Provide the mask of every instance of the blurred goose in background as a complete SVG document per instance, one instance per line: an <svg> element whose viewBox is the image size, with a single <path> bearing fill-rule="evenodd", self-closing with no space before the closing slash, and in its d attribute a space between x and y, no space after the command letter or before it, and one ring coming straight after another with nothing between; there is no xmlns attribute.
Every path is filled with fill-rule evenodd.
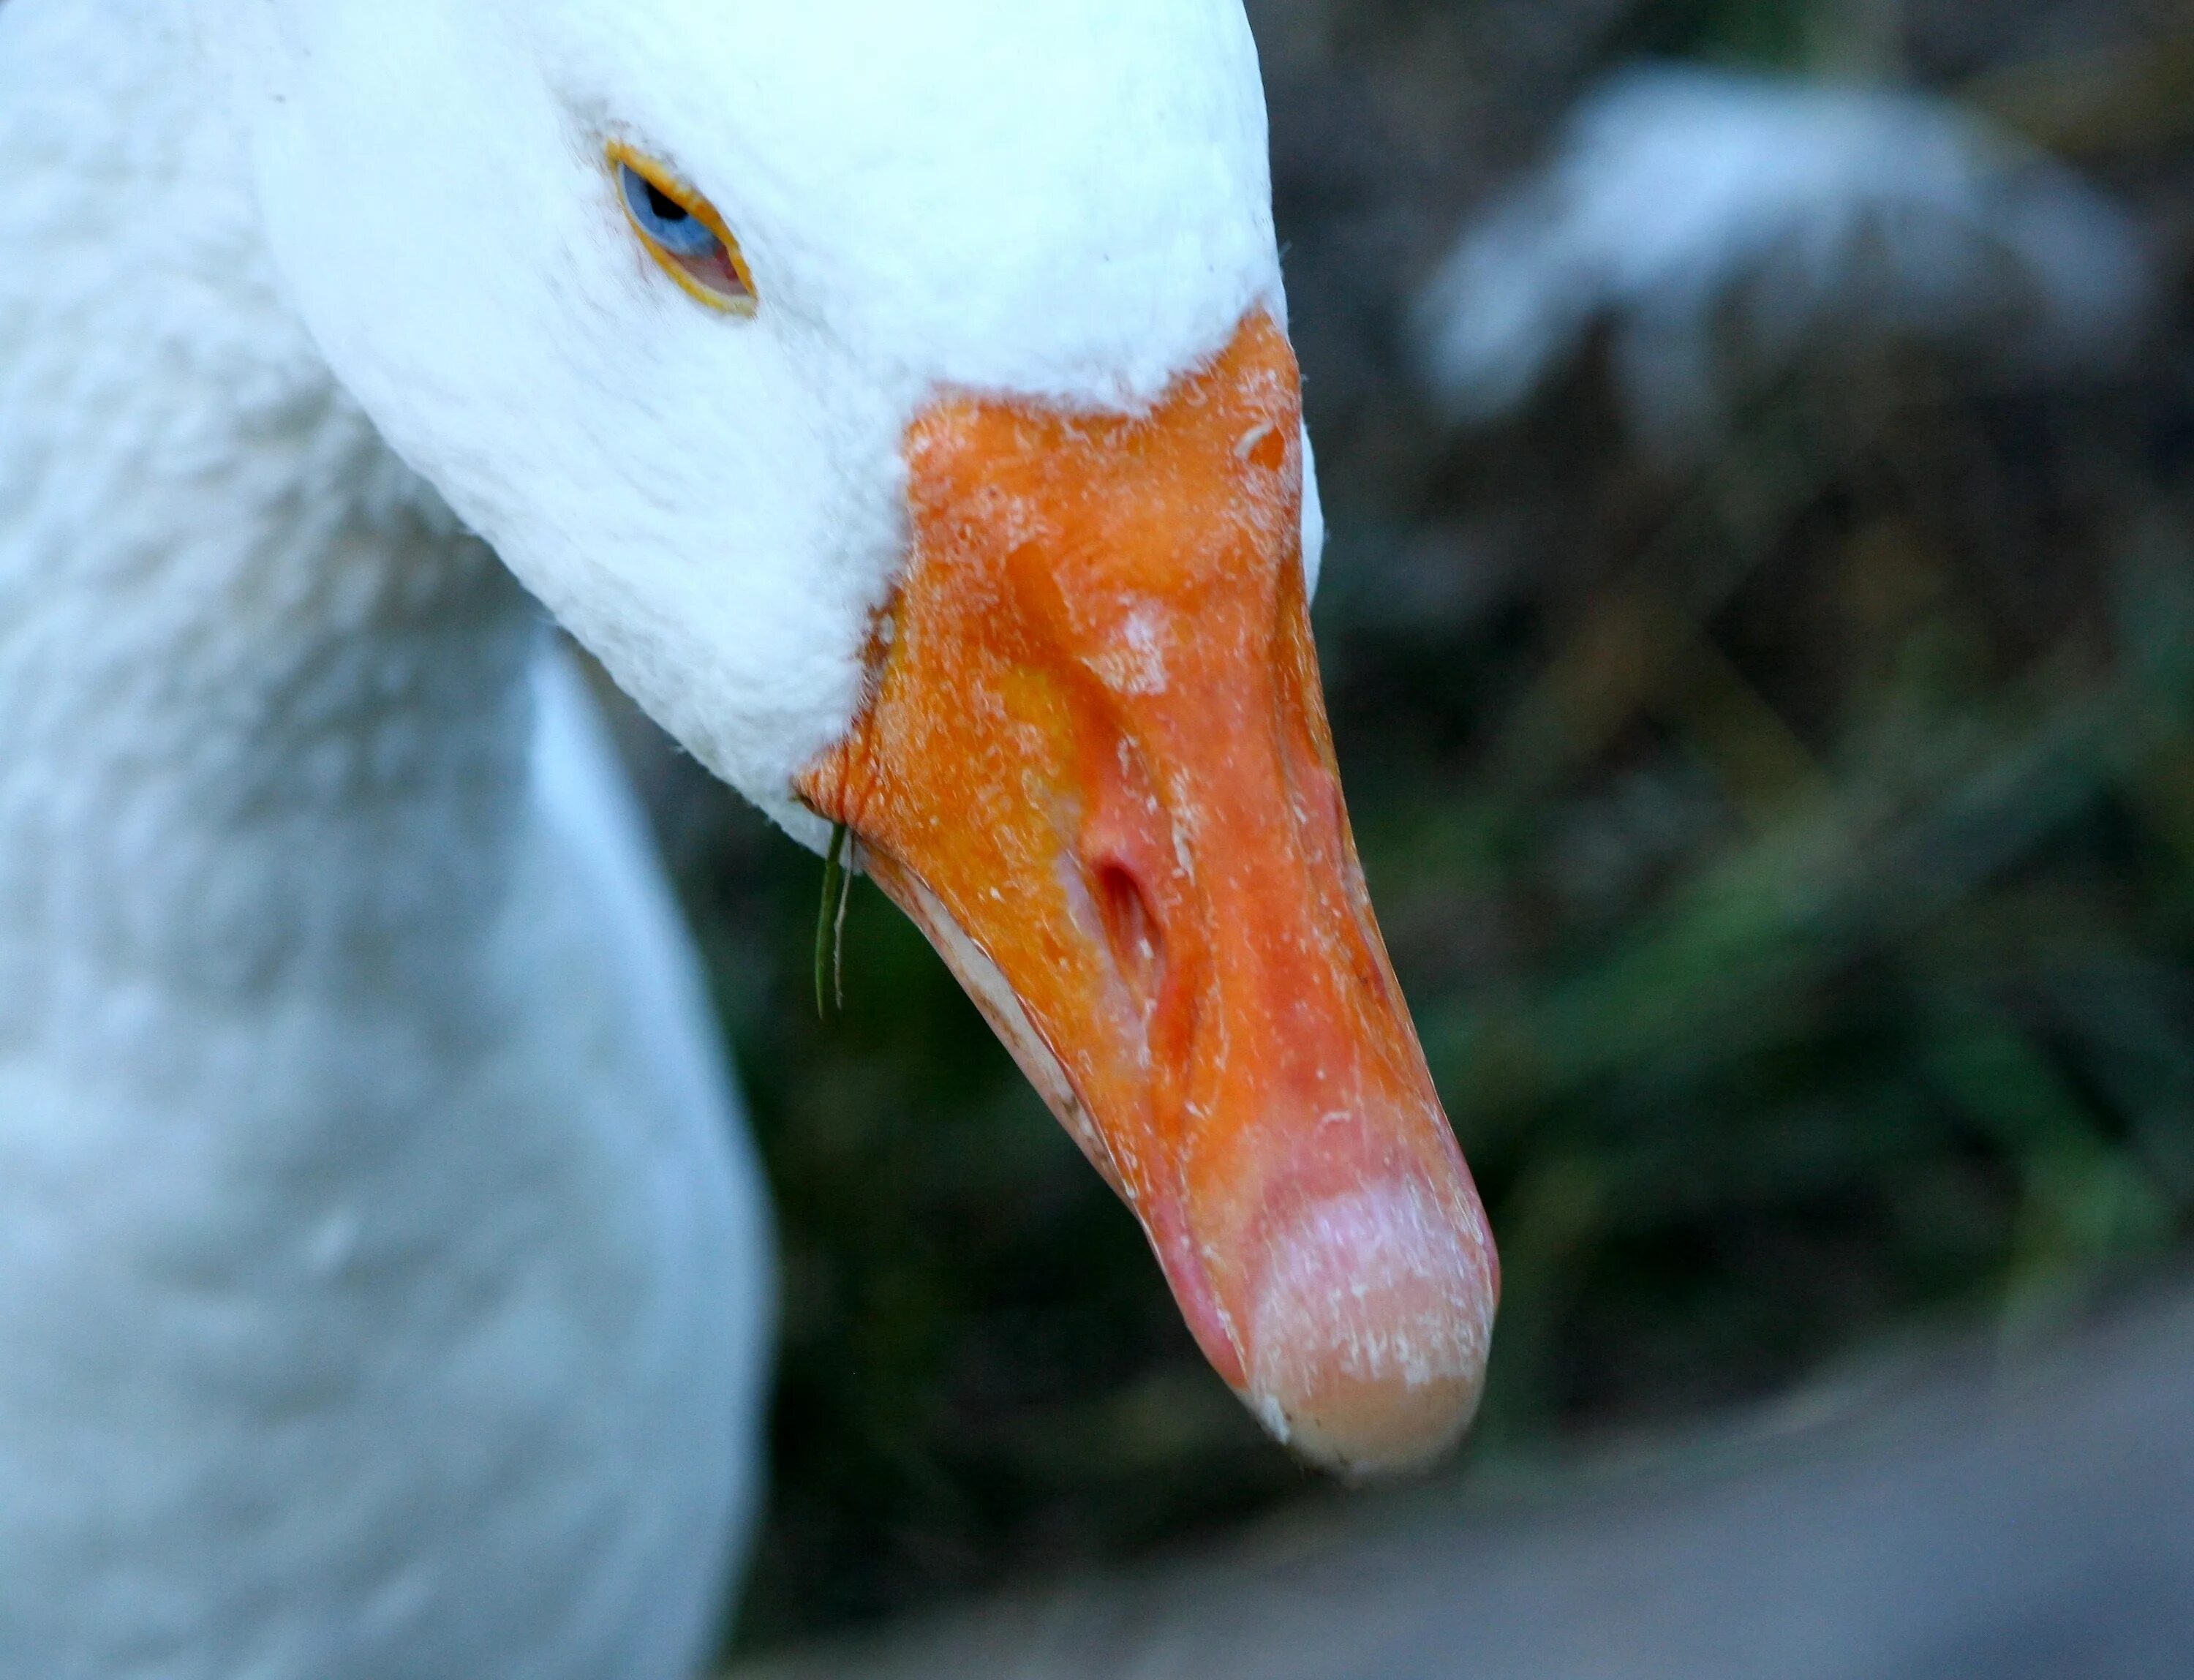
<svg viewBox="0 0 2194 1680"><path fill-rule="evenodd" d="M1372 921L1341 801L1307 627L1320 533L1272 233L1258 67L1237 0L698 4L696 0L6 0L0 10L0 1675L27 1680L393 1680L394 1676L671 1680L701 1660L752 1510L770 1291L764 1197L715 1045L697 966L581 686L543 642L539 601L686 748L815 847L842 825L877 880L922 924L1137 1217L1211 1361L1278 1437L1350 1475L1418 1465L1451 1444L1476 1405L1496 1284L1490 1241Z"/></svg>
<svg viewBox="0 0 2194 1680"><path fill-rule="evenodd" d="M1609 329L1618 390L1641 442L1680 454L1717 436L1732 406L1815 345L1914 338L1948 343L2021 371L2107 370L2138 342L2155 285L2143 239L2131 216L2082 179L1938 97L1706 70L1668 67L1623 72L1587 98L1571 122L1554 159L1468 228L1420 301L1427 377L1458 422L1480 425L1511 414L1571 362L1595 326Z"/></svg>

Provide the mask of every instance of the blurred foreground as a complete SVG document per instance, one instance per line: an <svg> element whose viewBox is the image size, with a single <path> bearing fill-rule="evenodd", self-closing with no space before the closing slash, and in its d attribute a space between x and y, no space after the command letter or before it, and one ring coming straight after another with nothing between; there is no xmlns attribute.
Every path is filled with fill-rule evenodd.
<svg viewBox="0 0 2194 1680"><path fill-rule="evenodd" d="M1333 538L1318 614L1342 765L1372 889L1441 1087L1502 1238L1508 1285L1489 1400L1467 1470L1489 1487L1585 1436L1673 1427L1778 1393L1887 1340L1979 1326L2003 1349L2046 1344L2126 1285L2181 1266L2194 1227L2194 9L2158 0L1262 0L1283 234ZM1197 1355L1141 1240L910 927L865 887L853 903L841 1014L818 1021L810 978L818 868L681 765L658 763L651 791L714 966L779 1197L788 1292L773 1512L741 1630L747 1649L1135 1557L1323 1493L1262 1437ZM1618 1499L1573 1527L1405 1507L1333 1579L1249 1564L1196 1577L1308 1666L1229 1667L1214 1636L1173 1624L1204 1673L1412 1673L1405 1660L1324 1668L1305 1598L1439 1568L1456 1621L1588 1643L1609 1629L1665 1661L1504 1670L1482 1637L1477 1672L1713 1672L1703 1612L1656 1620L1657 1568L1716 1573L1726 1602L1798 1591L1783 1674L2143 1673L1921 1661L1920 1623L1875 1619L1875 1593L1957 1538L1891 1494L1937 1485L1971 1523L2075 1522L2035 1597L1949 1597L2042 1643L2105 1610L2043 1592L2103 1565L2076 1528L2102 1507L2013 1473L2056 1450L2040 1414L1996 1441L1829 1458L1684 1496L1656 1517ZM2111 1455L2163 1415L2129 1389L2070 1395L2096 1487L2125 1490L2128 1595L2152 1565L2184 1591L2194 1493L2180 1430L2155 1434L2153 1475L2126 1481ZM1063 1638L1134 1668L1120 1637L1190 1602L1155 1585L1062 1618ZM2186 1322L2154 1321L2172 1407L2187 1416ZM1644 55L1690 61L1688 78L1609 81ZM1563 1595L1591 1590L1631 1620L1594 1622Z"/></svg>
<svg viewBox="0 0 2194 1680"><path fill-rule="evenodd" d="M1651 1452L1570 1466L1528 1496L1487 1478L1465 1494L1448 1487L1307 1510L1216 1551L954 1620L890 1640L743 1670L736 1680L1603 1680L1604 1677L1686 1677L1686 1680L2162 1680L2194 1666L2194 1307L2185 1299L2133 1313L2007 1380L1973 1370L1924 1388L1888 1372Z"/></svg>

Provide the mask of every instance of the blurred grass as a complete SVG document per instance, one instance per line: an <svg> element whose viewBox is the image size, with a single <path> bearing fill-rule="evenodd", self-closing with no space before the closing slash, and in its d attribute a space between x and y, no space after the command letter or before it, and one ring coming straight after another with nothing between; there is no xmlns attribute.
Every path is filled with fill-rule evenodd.
<svg viewBox="0 0 2194 1680"><path fill-rule="evenodd" d="M1590 363L1504 434L1450 441L1410 392L1397 346L1402 297L1450 227L1459 152L1523 157L1557 112L1545 95L1636 49L1818 67L1879 55L1887 17L1898 58L2052 124L2111 108L2097 78L2151 89L2194 40L2095 5L1800 3L1376 4L1342 13L1267 0L1282 210L1335 539L1319 622L1343 766L1366 867L1435 1072L1502 1240L1507 1297L1478 1453L1524 1453L1579 1430L1665 1421L1777 1388L1912 1324L1981 1315L2016 1347L2194 1241L2194 448L2185 285L2190 170L2169 124L2088 129L2173 263L2175 314L2144 366L2114 383L1990 388L1920 345L1819 359L1760 398L1713 459L1678 473L1627 450L1602 367ZM864 883L852 904L841 1015L817 1020L811 968L818 865L692 783L671 838L723 999L780 1202L787 1286L774 1505L741 1630L752 1647L1180 1540L1312 1490L1203 1368L1135 1228L1045 1113L919 937ZM1413 66L1479 65L1444 142Z"/></svg>
<svg viewBox="0 0 2194 1680"><path fill-rule="evenodd" d="M1458 920L1503 929L1444 986L1417 990L1421 1024L1451 1114L1490 1194L1508 1268L1504 1346L1481 1437L1527 1440L1581 1418L1663 1415L1781 1382L1884 1321L1943 1307L1987 1312L2021 1333L2189 1235L2194 1021L2183 802L2194 630L2185 520L2164 482L2048 493L2053 459L1984 476L1991 495L1906 470L1964 431L1972 468L2007 468L1998 450L2091 452L2108 432L2093 409L2051 437L2037 415L1988 416L1936 379L1906 375L1921 395L1867 435L1790 437L1785 417L1762 419L1667 516L1679 543L1649 542L1542 630L1546 658L1451 777L1387 767L1426 791L1381 811L1365 849L1409 977L1422 970ZM2022 523L2058 586L2003 562ZM1779 473L1746 453L1763 437L1818 472ZM2139 459L2141 426L2122 414L2116 446Z"/></svg>

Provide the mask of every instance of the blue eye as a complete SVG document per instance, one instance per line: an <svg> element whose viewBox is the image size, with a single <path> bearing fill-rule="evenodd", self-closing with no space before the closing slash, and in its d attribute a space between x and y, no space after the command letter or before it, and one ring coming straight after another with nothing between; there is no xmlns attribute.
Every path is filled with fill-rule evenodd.
<svg viewBox="0 0 2194 1680"><path fill-rule="evenodd" d="M707 258L721 249L721 242L700 218L628 164L619 164L621 184L628 209L640 229L675 257Z"/></svg>
<svg viewBox="0 0 2194 1680"><path fill-rule="evenodd" d="M754 279L738 245L715 207L692 190L676 184L675 174L614 141L607 148L619 195L633 228L658 264L688 294L711 308L750 317L759 309Z"/></svg>

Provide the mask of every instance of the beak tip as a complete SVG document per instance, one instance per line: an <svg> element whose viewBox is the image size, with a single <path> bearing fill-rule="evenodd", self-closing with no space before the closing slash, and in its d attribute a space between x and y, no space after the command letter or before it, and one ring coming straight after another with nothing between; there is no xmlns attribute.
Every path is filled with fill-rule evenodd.
<svg viewBox="0 0 2194 1680"><path fill-rule="evenodd" d="M1306 1459L1351 1482L1404 1475L1429 1469L1454 1448L1474 1417L1483 1387L1496 1299L1490 1241L1473 1196L1462 1219L1439 1207L1419 1185L1404 1182L1361 1188L1310 1207L1274 1245L1252 1323L1246 1400L1272 1435Z"/></svg>

